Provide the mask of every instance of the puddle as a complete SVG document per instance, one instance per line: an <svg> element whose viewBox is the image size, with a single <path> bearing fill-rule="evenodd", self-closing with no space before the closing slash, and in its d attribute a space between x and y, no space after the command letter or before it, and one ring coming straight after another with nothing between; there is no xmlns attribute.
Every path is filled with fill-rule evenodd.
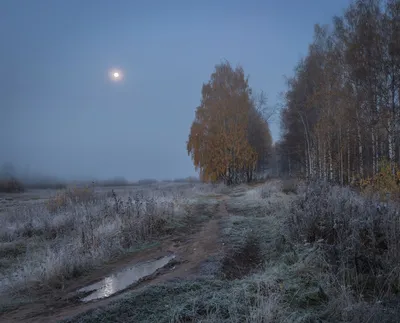
<svg viewBox="0 0 400 323"><path fill-rule="evenodd" d="M174 259L175 255L172 254L152 261L140 263L132 267L130 267L106 277L102 280L98 282L80 289L77 292L93 292L87 296L81 299L81 301L85 302L108 297L127 288L134 283L143 278L153 274L159 269L167 265L170 261Z"/></svg>

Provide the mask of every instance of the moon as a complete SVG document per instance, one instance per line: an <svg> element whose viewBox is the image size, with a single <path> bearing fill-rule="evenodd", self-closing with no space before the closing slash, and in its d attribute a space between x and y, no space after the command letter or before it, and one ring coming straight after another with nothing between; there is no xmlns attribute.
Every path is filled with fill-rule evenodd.
<svg viewBox="0 0 400 323"><path fill-rule="evenodd" d="M114 68L109 70L109 77L111 81L116 82L122 81L123 77L123 73L120 69L116 69Z"/></svg>

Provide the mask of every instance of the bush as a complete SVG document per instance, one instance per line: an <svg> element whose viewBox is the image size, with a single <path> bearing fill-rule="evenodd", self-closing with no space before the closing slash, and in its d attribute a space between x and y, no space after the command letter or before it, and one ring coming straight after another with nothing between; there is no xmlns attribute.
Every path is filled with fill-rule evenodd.
<svg viewBox="0 0 400 323"><path fill-rule="evenodd" d="M95 197L94 194L93 189L88 187L74 187L76 188L69 189L58 193L47 201L46 206L49 212L53 213L66 208L69 203L76 204L87 203L93 201Z"/></svg>
<svg viewBox="0 0 400 323"><path fill-rule="evenodd" d="M10 179L4 179L0 180L0 192L5 193L17 193L24 192L24 190L25 190L23 185L21 182L14 178Z"/></svg>
<svg viewBox="0 0 400 323"><path fill-rule="evenodd" d="M396 165L392 165L386 160L382 160L380 164L380 168L378 173L374 176L365 179L360 181L360 186L362 193L369 197L373 196L374 194L378 195L379 199L385 201L391 199L398 200L400 197L400 168Z"/></svg>

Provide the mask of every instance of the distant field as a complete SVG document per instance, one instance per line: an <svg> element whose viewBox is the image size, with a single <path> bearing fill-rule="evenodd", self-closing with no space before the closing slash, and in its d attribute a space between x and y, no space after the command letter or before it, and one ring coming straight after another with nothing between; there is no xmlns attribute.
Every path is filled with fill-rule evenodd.
<svg viewBox="0 0 400 323"><path fill-rule="evenodd" d="M94 193L99 194L109 192L113 190L118 194L127 194L140 190L161 190L176 189L183 190L190 189L194 187L207 190L209 186L199 183L195 184L185 183L163 182L148 184L138 184L115 186L94 186ZM26 203L35 203L42 202L62 190L57 189L28 189L24 192L20 193L0 193L0 213L5 211L6 208L12 207ZM69 187L73 187L76 185L69 185Z"/></svg>

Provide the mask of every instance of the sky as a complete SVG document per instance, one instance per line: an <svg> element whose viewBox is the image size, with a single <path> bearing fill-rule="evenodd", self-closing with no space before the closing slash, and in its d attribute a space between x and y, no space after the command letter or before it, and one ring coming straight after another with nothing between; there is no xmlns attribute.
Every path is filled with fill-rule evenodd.
<svg viewBox="0 0 400 323"><path fill-rule="evenodd" d="M91 178L105 179L120 176L133 180L145 178L166 179L192 176L196 174L191 160L186 151L186 143L196 107L200 104L202 84L208 81L216 65L226 59L233 65L240 64L249 78L250 85L254 91L264 91L268 97L268 104L273 107L279 103L279 93L285 90L285 76L291 76L299 59L307 53L308 45L312 41L314 23L329 24L334 15L341 14L348 5L350 0L331 0L197 1L67 0L0 0L0 164L11 161L17 168L68 179ZM107 75L111 68L119 68L125 76L121 82L112 82ZM279 139L279 117L269 125L274 140Z"/></svg>

